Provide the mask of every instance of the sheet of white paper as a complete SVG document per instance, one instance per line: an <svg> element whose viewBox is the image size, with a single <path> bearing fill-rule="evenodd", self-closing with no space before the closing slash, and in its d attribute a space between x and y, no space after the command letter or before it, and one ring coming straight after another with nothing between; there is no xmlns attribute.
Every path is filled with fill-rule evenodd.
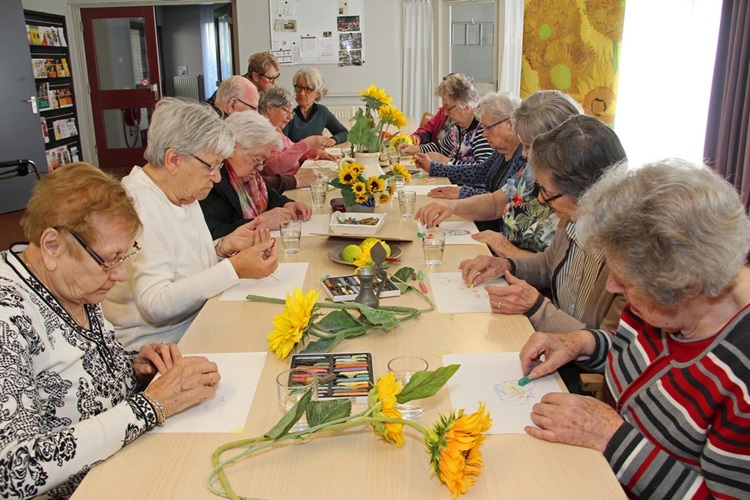
<svg viewBox="0 0 750 500"><path fill-rule="evenodd" d="M471 235L480 232L473 221L445 221L440 223L439 228L446 232L446 245L472 244L477 245L482 245L483 243L472 238ZM426 229L426 226L418 223L418 231L423 233Z"/></svg>
<svg viewBox="0 0 750 500"><path fill-rule="evenodd" d="M250 294L263 296L281 299L285 299L287 294L291 292L295 286L301 289L303 288L304 282L308 267L308 263L280 263L275 272L270 276L266 278L257 280L253 279L241 279L239 283L233 287L225 291L220 297L220 301L246 301L246 296Z"/></svg>
<svg viewBox="0 0 750 500"><path fill-rule="evenodd" d="M329 233L330 214L317 214L319 215L314 215L307 221L303 221L301 227L302 231L301 236L310 236L315 233ZM271 237L280 238L280 230L275 230L270 232Z"/></svg>
<svg viewBox="0 0 750 500"><path fill-rule="evenodd" d="M517 384L519 378L523 376L521 369L518 352L503 352L499 353L458 354L442 355L443 365L460 364L461 366L447 383L450 393L451 404L454 409L465 409L468 414L477 410L479 402L484 402L493 422L488 434L524 434L524 426L533 426L530 416L532 405L540 400L542 396L550 392L562 392L553 374L533 381L522 387Z"/></svg>
<svg viewBox="0 0 750 500"><path fill-rule="evenodd" d="M446 273L427 273L437 308L442 313L460 313L491 312L488 293L485 289L485 285L508 286L504 278L487 281L470 289L464 282L460 272L448 272Z"/></svg>
<svg viewBox="0 0 750 500"><path fill-rule="evenodd" d="M221 379L215 395L212 399L168 419L163 427L156 427L150 432L155 433L241 433L244 428L266 358L267 352L242 352L240 353L219 353L197 354L206 357L217 364Z"/></svg>
<svg viewBox="0 0 750 500"><path fill-rule="evenodd" d="M301 166L301 168L307 168L324 169L337 170L339 165L337 161L321 160L316 160L306 159Z"/></svg>
<svg viewBox="0 0 750 500"><path fill-rule="evenodd" d="M414 181L410 184L404 186L404 190L416 192L417 195L426 195L432 190L439 187L456 187L456 185L450 185L422 184L417 184L413 183L418 181ZM430 201L440 201L437 199L430 199Z"/></svg>

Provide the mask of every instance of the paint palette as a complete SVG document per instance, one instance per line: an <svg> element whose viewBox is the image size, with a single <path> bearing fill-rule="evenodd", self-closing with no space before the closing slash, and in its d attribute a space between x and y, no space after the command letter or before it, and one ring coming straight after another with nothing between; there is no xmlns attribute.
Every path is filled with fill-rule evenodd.
<svg viewBox="0 0 750 500"><path fill-rule="evenodd" d="M318 399L327 399L348 397L352 399L352 404L366 404L368 393L374 383L372 363L372 357L370 353L343 353L329 354L322 353L318 354L294 354L291 359L291 368L306 368L315 373L319 378L324 380L333 378L330 382L318 384Z"/></svg>

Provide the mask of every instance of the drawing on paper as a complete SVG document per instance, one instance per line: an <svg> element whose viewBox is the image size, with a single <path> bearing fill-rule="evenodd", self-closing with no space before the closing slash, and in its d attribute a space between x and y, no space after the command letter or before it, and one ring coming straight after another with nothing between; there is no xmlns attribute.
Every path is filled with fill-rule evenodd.
<svg viewBox="0 0 750 500"><path fill-rule="evenodd" d="M447 289L453 289L459 291L475 300L488 300L488 295L484 288L485 287L475 287L471 288L467 286L461 277L460 273L454 273L458 276L449 275L446 272L445 275L441 276L439 282L439 286L444 287Z"/></svg>
<svg viewBox="0 0 750 500"><path fill-rule="evenodd" d="M534 385L534 381L530 381L526 386L518 386L518 379L510 379L497 384L493 385L494 392L500 401L505 404L513 406L518 406L527 405L535 399L533 391Z"/></svg>

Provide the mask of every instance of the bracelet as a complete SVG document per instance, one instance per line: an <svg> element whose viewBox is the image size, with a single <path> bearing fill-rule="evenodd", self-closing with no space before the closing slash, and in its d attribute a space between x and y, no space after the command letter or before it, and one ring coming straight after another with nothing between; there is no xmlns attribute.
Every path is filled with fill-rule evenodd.
<svg viewBox="0 0 750 500"><path fill-rule="evenodd" d="M160 403L143 390L140 394L152 407L156 415L157 425L161 427L163 426L166 419L166 414L164 409L161 403Z"/></svg>
<svg viewBox="0 0 750 500"><path fill-rule="evenodd" d="M223 250L223 242L225 238L226 237L221 237L218 241L216 248L220 257L223 258L227 258L231 257Z"/></svg>

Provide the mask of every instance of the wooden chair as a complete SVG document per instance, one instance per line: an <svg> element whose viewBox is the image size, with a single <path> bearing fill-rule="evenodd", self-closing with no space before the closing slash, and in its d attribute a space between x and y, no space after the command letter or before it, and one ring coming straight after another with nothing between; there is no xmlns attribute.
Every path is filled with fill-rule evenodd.
<svg viewBox="0 0 750 500"><path fill-rule="evenodd" d="M420 121L420 127L424 126L434 115L434 113L426 112L422 115L422 117Z"/></svg>
<svg viewBox="0 0 750 500"><path fill-rule="evenodd" d="M579 377L579 382L582 392L589 394L599 400L604 401L604 378L602 374L596 373L581 373Z"/></svg>

